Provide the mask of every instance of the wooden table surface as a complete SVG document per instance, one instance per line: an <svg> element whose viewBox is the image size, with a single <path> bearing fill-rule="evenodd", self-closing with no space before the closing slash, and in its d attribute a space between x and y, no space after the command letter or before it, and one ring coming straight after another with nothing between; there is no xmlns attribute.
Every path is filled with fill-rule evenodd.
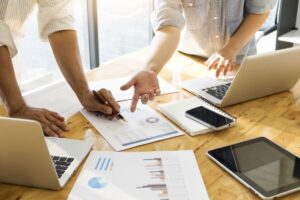
<svg viewBox="0 0 300 200"><path fill-rule="evenodd" d="M231 176L207 158L205 154L208 150L245 140L261 136L266 137L282 146L289 151L300 157L300 81L299 83L290 91L243 103L225 108L226 111L237 117L237 126L222 131L209 133L193 137L186 135L130 149L129 151L151 151L174 150L193 150L202 174L210 199L224 200L243 199L259 199L253 193L237 181ZM181 81L207 75L209 73L200 58L187 56L179 53L176 53L160 75L165 79L180 89ZM0 184L0 199L37 200L57 200L66 199L82 167L82 164L63 190L59 191L54 191L4 184ZM87 76L89 80L98 80L126 76L134 74L142 64L146 57L148 50L146 49L120 58L105 64L99 68L88 73ZM67 121L72 130L66 133L66 137L93 141L93 150L114 150L84 117L78 112ZM193 95L181 89L179 93L159 96L150 104L152 108L156 109L157 104L173 101L190 97ZM283 197L284 200L300 199L300 192ZM0 109L0 115L7 115L2 106Z"/></svg>

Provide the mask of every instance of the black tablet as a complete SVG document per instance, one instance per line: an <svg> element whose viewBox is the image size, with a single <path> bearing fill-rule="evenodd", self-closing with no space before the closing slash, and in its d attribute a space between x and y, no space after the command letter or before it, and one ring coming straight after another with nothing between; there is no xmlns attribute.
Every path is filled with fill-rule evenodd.
<svg viewBox="0 0 300 200"><path fill-rule="evenodd" d="M211 159L236 178L247 187L254 191L260 197L264 199L271 199L278 197L300 190L300 159L281 147L275 144L266 138L261 137L258 138L232 145L209 151L207 154Z"/></svg>

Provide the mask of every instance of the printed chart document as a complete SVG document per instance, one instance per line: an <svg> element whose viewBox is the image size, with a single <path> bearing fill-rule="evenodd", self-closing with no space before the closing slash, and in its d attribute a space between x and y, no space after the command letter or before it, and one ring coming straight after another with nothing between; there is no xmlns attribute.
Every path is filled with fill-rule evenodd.
<svg viewBox="0 0 300 200"><path fill-rule="evenodd" d="M112 79L97 81L91 81L89 82L89 86L91 90L97 90L100 88L105 88L111 91L116 101L122 101L131 100L134 93L134 89L132 88L129 89L125 91L120 91L120 87L126 83L132 78L130 77L126 77L122 78ZM160 77L158 78L162 96L164 94L175 93L179 91L172 85Z"/></svg>
<svg viewBox="0 0 300 200"><path fill-rule="evenodd" d="M131 101L120 102L122 116L127 120L126 122L122 120L116 120L118 119L110 120L95 113L92 113L85 110L80 111L86 118L103 136L112 146L115 150L119 151L127 149L149 143L181 135L184 135L176 127L167 120L161 116L147 105L139 104L135 112L133 114L130 110Z"/></svg>
<svg viewBox="0 0 300 200"><path fill-rule="evenodd" d="M209 200L208 195L199 170L193 151L152 152L138 152L134 153L122 152L108 152L92 151L89 156L67 200Z"/></svg>
<svg viewBox="0 0 300 200"><path fill-rule="evenodd" d="M82 106L71 88L66 81L59 81L52 84L36 90L29 92L23 94L25 101L31 106L36 107L45 108L58 113L67 119L82 109ZM131 77L124 77L126 78L111 79L99 81L93 81L89 82L90 89L97 90L104 88L111 90L114 96L117 101L121 101L128 100L132 99L133 94L133 90L132 88L127 91L121 91L120 87L128 81ZM161 94L165 94L177 92L179 91L176 88L163 79L159 78L159 81L161 89Z"/></svg>

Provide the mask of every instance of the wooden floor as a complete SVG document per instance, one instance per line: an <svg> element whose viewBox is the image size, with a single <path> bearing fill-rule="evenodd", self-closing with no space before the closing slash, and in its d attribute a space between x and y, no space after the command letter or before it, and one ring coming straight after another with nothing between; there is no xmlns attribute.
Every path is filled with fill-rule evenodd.
<svg viewBox="0 0 300 200"><path fill-rule="evenodd" d="M261 136L265 136L300 157L300 83L291 91L282 93L228 107L225 110L237 117L237 125L232 128L217 132L210 133L193 137L187 135L134 148L128 151L147 151L170 150L193 150L196 156L210 199L222 200L245 199L259 199L255 195L207 158L205 154L208 150L245 140ZM180 89L181 81L195 78L201 76L207 75L207 68L201 64L202 60L194 57L190 57L177 53L162 72L161 76ZM4 184L0 184L0 199L37 200L43 199L48 200L66 199L80 171L78 170L63 190L59 191L53 191L10 185ZM88 80L95 80L119 77L135 73L142 64L145 59L148 50L144 50L139 52L123 57L104 65L88 74ZM67 121L72 130L66 134L66 137L93 141L94 145L94 150L114 150L81 114L77 113ZM181 90L180 93L161 96L156 98L150 105L155 109L158 104L174 101L192 96L188 92ZM287 200L292 200L300 199L300 192L281 198ZM0 111L2 115L6 115L2 107Z"/></svg>

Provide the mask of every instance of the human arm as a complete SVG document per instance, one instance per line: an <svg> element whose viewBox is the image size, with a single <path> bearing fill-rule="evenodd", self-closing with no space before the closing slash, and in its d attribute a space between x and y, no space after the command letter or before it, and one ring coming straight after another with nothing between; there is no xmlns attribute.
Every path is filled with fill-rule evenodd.
<svg viewBox="0 0 300 200"><path fill-rule="evenodd" d="M182 14L182 4L181 0L156 0L155 4L156 8L152 15L152 24L155 35L150 48L150 53L143 65L142 70L137 73L129 82L124 85L121 89L126 90L133 86L135 91L134 94L131 109L131 111L134 111L140 97L144 104L153 99L155 94L159 94L160 92L158 80L157 75L173 54L177 47L180 39L180 30L182 30L185 24L184 18Z"/></svg>
<svg viewBox="0 0 300 200"><path fill-rule="evenodd" d="M135 111L140 96L142 103L146 104L150 98L150 100L154 100L154 95L160 93L160 90L158 81L157 76L163 67L171 57L174 53L177 48L180 38L180 29L176 27L167 26L157 31L150 48L150 53L146 61L142 70L138 72L135 76L133 76L131 80L121 87L122 90L126 90L133 86L135 88L131 106L131 112Z"/></svg>
<svg viewBox="0 0 300 200"><path fill-rule="evenodd" d="M89 111L99 111L105 114L110 115L119 112L119 106L112 96L109 90L102 89L97 91L110 102L111 107L106 106L98 102L91 91L89 89L84 73L79 50L77 37L75 29L75 18L73 13L74 1L72 0L37 0L38 4L38 21L39 33L42 40L51 42L50 43L57 62L65 78L77 96L82 105Z"/></svg>
<svg viewBox="0 0 300 200"><path fill-rule="evenodd" d="M49 41L51 45L54 54L57 62L65 78L77 96L82 105L89 111L98 111L103 113L106 115L110 115L115 114L120 112L120 108L118 104L114 99L111 94L109 90L102 89L98 91L109 102L112 107L107 106L99 102L93 94L89 89L84 73L81 59L80 54L76 32L72 30L61 30L53 33L49 35Z"/></svg>
<svg viewBox="0 0 300 200"><path fill-rule="evenodd" d="M14 71L13 65L10 56L7 46L1 46L0 49L0 93L3 101L7 109L9 115L15 112L26 105L26 104L21 94L21 92L18 86Z"/></svg>
<svg viewBox="0 0 300 200"><path fill-rule="evenodd" d="M222 72L226 77L227 72L232 70L235 66L235 61L236 57L242 48L246 45L259 29L263 24L269 16L269 12L261 14L247 14L244 19L242 23L238 29L233 36L232 36L224 47L214 54L205 62L209 69L216 68L216 74L217 78Z"/></svg>
<svg viewBox="0 0 300 200"><path fill-rule="evenodd" d="M26 105L26 103L23 98L16 79L13 66L7 46L1 46L0 49L0 94L3 101L7 109L8 113L10 117L29 119L38 121L41 125L45 134L49 136L56 136L63 137L63 132L68 130L67 126L64 122L64 118L60 116L56 113L45 109L35 108L30 107Z"/></svg>

